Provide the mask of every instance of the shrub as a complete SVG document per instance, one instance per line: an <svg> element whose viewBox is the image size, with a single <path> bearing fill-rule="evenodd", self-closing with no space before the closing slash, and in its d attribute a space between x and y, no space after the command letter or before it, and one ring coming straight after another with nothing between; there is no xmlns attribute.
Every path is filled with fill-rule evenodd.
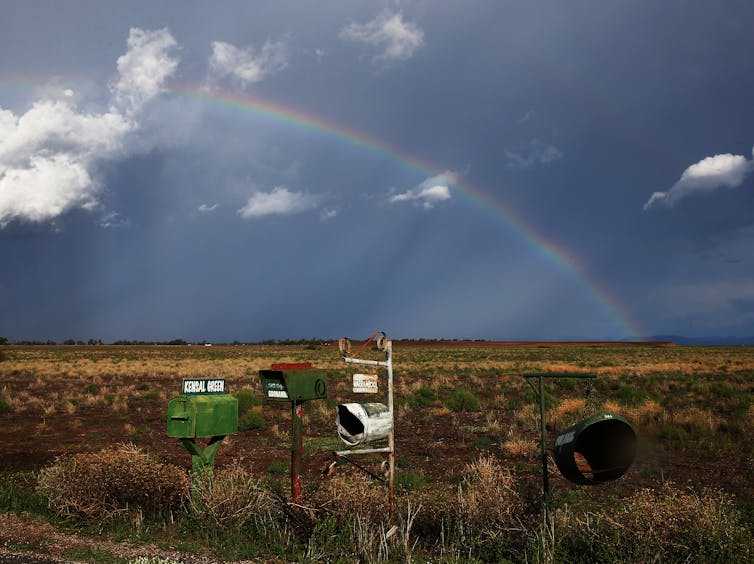
<svg viewBox="0 0 754 564"><path fill-rule="evenodd" d="M347 475L336 475L327 480L325 485L316 492L312 499L312 504L335 517L340 524L345 524L356 515L365 523L376 525L388 522L389 506L387 491L384 485L377 483L371 478L361 474Z"/></svg>
<svg viewBox="0 0 754 564"><path fill-rule="evenodd" d="M11 404L3 398L0 398L0 414L9 413L13 412L13 408Z"/></svg>
<svg viewBox="0 0 754 564"><path fill-rule="evenodd" d="M514 475L492 456L483 456L476 461L468 465L458 493L458 514L468 526L479 533L492 534L496 531L523 531L521 517L524 512L524 503L517 489Z"/></svg>
<svg viewBox="0 0 754 564"><path fill-rule="evenodd" d="M238 423L239 431L246 431L251 429L256 430L261 430L265 428L264 420L261 411L261 399L256 396L253 392L247 389L240 389L232 395L238 399Z"/></svg>
<svg viewBox="0 0 754 564"><path fill-rule="evenodd" d="M632 406L637 406L649 399L649 394L646 390L627 385L621 385L616 391L611 394L611 397L615 400L625 405Z"/></svg>
<svg viewBox="0 0 754 564"><path fill-rule="evenodd" d="M262 430L266 427L262 413L257 408L253 408L242 414L244 415L239 414L238 425L239 431L256 430Z"/></svg>
<svg viewBox="0 0 754 564"><path fill-rule="evenodd" d="M208 520L210 524L220 529L238 529L250 524L260 529L274 524L281 515L280 507L261 482L242 466L237 464L218 470L213 473L207 472L201 474L196 478L190 503L191 509L196 516Z"/></svg>
<svg viewBox="0 0 754 564"><path fill-rule="evenodd" d="M451 410L457 412L461 412L478 411L480 407L480 403L477 397L471 391L461 388L454 391L448 398L444 404Z"/></svg>
<svg viewBox="0 0 754 564"><path fill-rule="evenodd" d="M94 453L83 453L56 459L55 463L41 471L38 483L38 490L47 497L52 508L61 516L82 518L90 520L102 520L131 512L155 513L179 507L186 501L189 490L189 480L186 472L176 466L161 463L133 445L119 445L118 447Z"/></svg>
<svg viewBox="0 0 754 564"><path fill-rule="evenodd" d="M432 405L437 399L437 394L435 390L426 386L421 386L409 399L409 405L416 407L426 407Z"/></svg>
<svg viewBox="0 0 754 564"><path fill-rule="evenodd" d="M240 416L248 411L253 407L261 405L261 399L250 390L246 389L241 389L232 394L238 401L238 412Z"/></svg>
<svg viewBox="0 0 754 564"><path fill-rule="evenodd" d="M484 561L499 561L512 558L517 560L525 547L527 532L524 524L525 504L516 486L515 476L492 456L482 456L476 461L468 465L458 491L458 502L456 508L456 518L458 542L465 545Z"/></svg>
<svg viewBox="0 0 754 564"><path fill-rule="evenodd" d="M556 512L555 529L557 534L555 555L557 560L576 562L615 561L644 562L675 562L688 561L711 562L748 562L754 557L754 549L751 544L751 531L742 523L740 514L734 506L732 497L718 490L708 489L699 494L691 490L676 489L672 484L667 484L659 491L648 489L641 490L619 505L575 516L567 510Z"/></svg>
<svg viewBox="0 0 754 564"><path fill-rule="evenodd" d="M527 387L522 394L522 400L524 404L533 404L538 406L539 402L537 395L534 390L527 386ZM544 391L544 401L545 409L549 410L553 408L558 404L558 400L546 389Z"/></svg>

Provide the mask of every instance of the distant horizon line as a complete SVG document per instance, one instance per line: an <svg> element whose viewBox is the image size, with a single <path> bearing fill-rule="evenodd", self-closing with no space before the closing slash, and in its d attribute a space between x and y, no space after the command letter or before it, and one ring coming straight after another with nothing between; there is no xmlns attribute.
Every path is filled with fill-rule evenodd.
<svg viewBox="0 0 754 564"><path fill-rule="evenodd" d="M724 344L747 344L754 345L754 336L714 335L699 337L690 337L682 335L667 334L654 335L641 339L630 338L616 339L582 338L540 339L535 338L511 339L454 337L420 337L390 338L397 343L469 343L510 345L565 344L593 344L642 345ZM101 339L67 339L59 341L51 339L22 339L16 340L0 337L0 345L14 346L243 346L266 345L307 345L330 346L338 342L338 338L274 338L254 340L188 340L180 338L163 340L119 339L106 342ZM353 341L362 342L366 339Z"/></svg>

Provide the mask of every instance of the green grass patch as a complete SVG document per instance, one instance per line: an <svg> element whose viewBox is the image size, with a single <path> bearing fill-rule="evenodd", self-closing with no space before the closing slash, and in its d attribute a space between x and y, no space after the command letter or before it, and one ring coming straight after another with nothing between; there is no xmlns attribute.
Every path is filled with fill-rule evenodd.
<svg viewBox="0 0 754 564"><path fill-rule="evenodd" d="M474 439L473 442L474 447L479 450L484 450L488 449L492 447L493 443L492 439L486 436L482 436Z"/></svg>
<svg viewBox="0 0 754 564"><path fill-rule="evenodd" d="M423 386L412 394L408 400L409 404L414 407L426 407L435 403L438 399L436 390L425 386Z"/></svg>
<svg viewBox="0 0 754 564"><path fill-rule="evenodd" d="M239 413L238 426L239 431L256 430L264 430L266 426L262 412L251 409L242 414Z"/></svg>
<svg viewBox="0 0 754 564"><path fill-rule="evenodd" d="M269 466L267 472L271 474L280 475L286 474L290 472L290 461L273 461Z"/></svg>
<svg viewBox="0 0 754 564"><path fill-rule="evenodd" d="M667 423L662 426L661 431L661 436L666 439L676 441L685 440L690 436L686 429L682 426L677 424L671 423Z"/></svg>
<svg viewBox="0 0 754 564"><path fill-rule="evenodd" d="M522 395L522 400L523 404L531 404L538 405L539 402L536 393L528 385ZM544 401L545 409L550 409L555 407L559 402L545 387L544 392Z"/></svg>
<svg viewBox="0 0 754 564"><path fill-rule="evenodd" d="M130 562L126 559L117 557L109 552L104 550L92 547L75 547L65 551L65 557L72 561L85 562L90 562L106 564L120 564Z"/></svg>
<svg viewBox="0 0 754 564"><path fill-rule="evenodd" d="M617 390L611 393L611 399L615 400L624 405L633 406L639 405L643 403L651 397L649 393L644 389L637 388L632 386L624 385L620 385Z"/></svg>
<svg viewBox="0 0 754 564"><path fill-rule="evenodd" d="M422 470L409 470L396 471L395 478L395 487L396 493L401 494L421 490L426 485L426 480Z"/></svg>
<svg viewBox="0 0 754 564"><path fill-rule="evenodd" d="M10 413L14 411L12 407L5 399L1 398L0 399L0 414Z"/></svg>
<svg viewBox="0 0 754 564"><path fill-rule="evenodd" d="M44 496L37 492L37 474L33 472L19 472L17 473L7 473L0 474L0 509L17 513L27 512L35 515L50 516L47 500Z"/></svg>
<svg viewBox="0 0 754 564"><path fill-rule="evenodd" d="M307 453L312 453L326 451L342 450L345 445L339 437L335 436L329 436L327 437L310 437L304 439L304 447Z"/></svg>
<svg viewBox="0 0 754 564"><path fill-rule="evenodd" d="M259 406L262 404L262 400L253 391L246 389L240 389L232 394L238 401L238 411L239 415L245 413L253 407Z"/></svg>
<svg viewBox="0 0 754 564"><path fill-rule="evenodd" d="M723 400L733 399L736 395L736 390L729 382L723 381L719 381L713 383L710 387L710 391L713 396L718 399Z"/></svg>
<svg viewBox="0 0 754 564"><path fill-rule="evenodd" d="M446 407L452 411L457 412L469 412L478 411L480 408L480 404L479 400L473 392L462 388L456 388L445 401Z"/></svg>

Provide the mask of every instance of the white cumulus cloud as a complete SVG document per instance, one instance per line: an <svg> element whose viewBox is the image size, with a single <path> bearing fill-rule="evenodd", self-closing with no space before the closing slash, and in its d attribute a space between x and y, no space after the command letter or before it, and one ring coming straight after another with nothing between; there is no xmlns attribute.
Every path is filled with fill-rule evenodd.
<svg viewBox="0 0 754 564"><path fill-rule="evenodd" d="M111 86L117 106L128 113L136 112L149 100L156 96L162 90L165 80L173 75L178 65L178 59L170 55L178 46L176 41L166 28L154 31L131 28L127 42L128 52L116 60L120 78Z"/></svg>
<svg viewBox="0 0 754 564"><path fill-rule="evenodd" d="M714 191L720 188L734 188L740 186L746 176L754 167L751 162L741 155L719 154L704 159L688 167L683 173L680 179L668 190L664 192L654 192L643 208L645 211L657 205L672 207L680 200L694 194Z"/></svg>
<svg viewBox="0 0 754 564"><path fill-rule="evenodd" d="M449 186L456 182L456 176L454 172L447 171L443 173L427 179L417 186L403 193L393 195L389 198L391 203L410 201L422 206L425 209L431 209L440 202L451 199L451 192Z"/></svg>
<svg viewBox="0 0 754 564"><path fill-rule="evenodd" d="M254 193L243 207L238 210L239 215L245 219L250 219L270 215L290 215L306 211L317 207L318 201L317 197L304 192L295 192L289 191L285 186L279 186L274 188L271 192L260 192Z"/></svg>
<svg viewBox="0 0 754 564"><path fill-rule="evenodd" d="M230 77L240 82L243 87L260 81L267 76L286 68L288 64L288 49L285 41L273 41L267 40L259 51L250 46L242 49L226 42L216 41L212 43L212 54L209 60L210 71L216 77L221 78Z"/></svg>
<svg viewBox="0 0 754 564"><path fill-rule="evenodd" d="M37 222L49 221L74 208L93 209L98 206L98 196L102 187L97 179L96 168L101 161L126 154L129 135L139 127L136 110L160 91L162 83L176 67L171 63L164 63L175 43L167 31L150 32L132 28L129 37L127 53L118 60L119 78L112 88L113 99L108 111L101 113L83 112L77 108L73 90L61 90L36 102L21 116L0 108L0 230L14 220ZM161 72L148 61L162 60L161 70L169 68L170 72ZM141 71L151 74L147 80L139 78Z"/></svg>
<svg viewBox="0 0 754 564"><path fill-rule="evenodd" d="M355 41L382 48L383 52L374 59L376 60L391 61L396 60L400 61L409 59L424 43L424 32L413 23L404 21L401 12L392 13L384 12L365 24L352 23L342 28L339 35L342 40Z"/></svg>

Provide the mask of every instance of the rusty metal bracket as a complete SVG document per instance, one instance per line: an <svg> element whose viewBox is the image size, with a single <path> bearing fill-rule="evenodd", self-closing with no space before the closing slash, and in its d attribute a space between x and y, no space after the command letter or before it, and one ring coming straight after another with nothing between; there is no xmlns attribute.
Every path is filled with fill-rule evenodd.
<svg viewBox="0 0 754 564"><path fill-rule="evenodd" d="M345 455L341 454L337 452L332 452L334 460L332 464L328 465L328 472L332 470L339 461L343 460L351 464L374 479L387 484L388 480L384 477L369 470L354 460Z"/></svg>

